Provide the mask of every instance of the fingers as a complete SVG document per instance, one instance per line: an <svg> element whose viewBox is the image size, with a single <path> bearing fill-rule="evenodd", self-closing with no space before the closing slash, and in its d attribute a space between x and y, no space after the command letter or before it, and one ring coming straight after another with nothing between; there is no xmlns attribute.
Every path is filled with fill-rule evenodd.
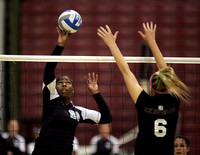
<svg viewBox="0 0 200 155"><path fill-rule="evenodd" d="M101 26L100 28L101 30L104 34L109 33L109 29L110 30L108 26L106 24L105 28L106 26L106 29Z"/></svg>
<svg viewBox="0 0 200 155"><path fill-rule="evenodd" d="M106 25L107 32L110 33L111 33L111 31L108 25Z"/></svg>
<svg viewBox="0 0 200 155"><path fill-rule="evenodd" d="M144 32L140 31L138 31L138 34L146 41L148 41L150 39L155 39L156 23L155 25L152 21L150 22L142 23L143 28Z"/></svg>
<svg viewBox="0 0 200 155"><path fill-rule="evenodd" d="M147 22L146 25L147 29L150 30L149 22Z"/></svg>
<svg viewBox="0 0 200 155"><path fill-rule="evenodd" d="M115 40L116 40L119 33L119 31L116 31L114 35Z"/></svg>
<svg viewBox="0 0 200 155"><path fill-rule="evenodd" d="M98 30L97 34L101 37L102 37L106 36L104 35L108 33L106 29L104 29L101 25L98 29Z"/></svg>
<svg viewBox="0 0 200 155"><path fill-rule="evenodd" d="M56 27L57 31L57 32L60 36L62 33L61 29L58 27Z"/></svg>
<svg viewBox="0 0 200 155"><path fill-rule="evenodd" d="M99 35L102 39L105 35L104 33L101 29L101 26L97 31L98 37Z"/></svg>
<svg viewBox="0 0 200 155"><path fill-rule="evenodd" d="M98 79L98 74L96 74L93 72L91 77L91 81L95 83L97 83Z"/></svg>
<svg viewBox="0 0 200 155"><path fill-rule="evenodd" d="M151 20L150 25L150 29L153 29L153 22Z"/></svg>
<svg viewBox="0 0 200 155"><path fill-rule="evenodd" d="M61 30L58 26L57 28L56 26L57 32L59 35L60 36L70 36L71 35L70 31Z"/></svg>
<svg viewBox="0 0 200 155"><path fill-rule="evenodd" d="M88 86L88 80L86 75L85 77L85 81Z"/></svg>
<svg viewBox="0 0 200 155"><path fill-rule="evenodd" d="M144 31L149 31L150 30L155 31L156 29L156 24L153 24L152 20L150 23L148 22L145 23L147 24L143 23L143 27Z"/></svg>
<svg viewBox="0 0 200 155"><path fill-rule="evenodd" d="M107 34L111 33L112 34L110 27L107 25L105 25L105 28L101 26L96 30L98 31L97 34L102 37L106 35Z"/></svg>
<svg viewBox="0 0 200 155"><path fill-rule="evenodd" d="M157 25L155 23L154 26L153 30L156 31Z"/></svg>
<svg viewBox="0 0 200 155"><path fill-rule="evenodd" d="M147 31L147 27L146 27L145 23L142 24L143 26L144 31Z"/></svg>
<svg viewBox="0 0 200 155"><path fill-rule="evenodd" d="M87 79L88 83L91 83L92 80L91 75L89 72L88 75Z"/></svg>
<svg viewBox="0 0 200 155"><path fill-rule="evenodd" d="M138 31L138 33L144 40L145 36L141 31Z"/></svg>
<svg viewBox="0 0 200 155"><path fill-rule="evenodd" d="M96 74L93 72L92 74L90 73L89 72L87 77L85 76L86 81L87 85L89 83L95 82L96 84L98 80L98 74Z"/></svg>

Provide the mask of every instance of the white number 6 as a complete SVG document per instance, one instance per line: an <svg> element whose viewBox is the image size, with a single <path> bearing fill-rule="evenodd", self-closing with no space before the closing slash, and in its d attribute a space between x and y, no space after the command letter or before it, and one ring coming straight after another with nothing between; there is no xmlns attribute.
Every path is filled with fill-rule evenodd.
<svg viewBox="0 0 200 155"><path fill-rule="evenodd" d="M157 119L156 121L155 119L154 126L154 134L158 137L164 137L166 135L167 131L166 127L163 125L167 125L167 121L164 119Z"/></svg>

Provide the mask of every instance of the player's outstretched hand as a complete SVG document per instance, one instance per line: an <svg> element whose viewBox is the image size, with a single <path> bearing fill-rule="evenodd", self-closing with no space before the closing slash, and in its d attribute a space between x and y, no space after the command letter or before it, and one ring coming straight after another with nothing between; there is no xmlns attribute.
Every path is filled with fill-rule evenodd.
<svg viewBox="0 0 200 155"><path fill-rule="evenodd" d="M55 27L57 28L58 38L57 44L60 46L64 47L66 44L71 34L70 31L64 31L59 28L60 27Z"/></svg>
<svg viewBox="0 0 200 155"><path fill-rule="evenodd" d="M92 94L96 94L99 93L98 84L98 74L96 74L93 72L92 74L90 73L89 72L87 76L85 76L85 80L89 90Z"/></svg>
<svg viewBox="0 0 200 155"><path fill-rule="evenodd" d="M117 31L113 34L115 35L113 35L111 30L109 26L107 25L106 24L105 28L101 26L97 29L97 33L99 37L103 39L105 43L109 46L116 41L118 33L120 32L118 31Z"/></svg>
<svg viewBox="0 0 200 155"><path fill-rule="evenodd" d="M156 24L153 24L153 22L147 22L146 24L144 23L142 24L143 26L144 33L140 31L138 31L138 32L143 39L147 42L149 43L151 41L155 41L156 26L157 28Z"/></svg>

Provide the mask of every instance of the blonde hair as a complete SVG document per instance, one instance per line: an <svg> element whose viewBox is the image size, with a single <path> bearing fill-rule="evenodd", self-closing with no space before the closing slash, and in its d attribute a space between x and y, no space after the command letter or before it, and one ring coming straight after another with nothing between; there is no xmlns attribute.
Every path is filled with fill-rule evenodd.
<svg viewBox="0 0 200 155"><path fill-rule="evenodd" d="M172 67L167 67L158 71L153 74L150 80L151 86L153 91L155 90L156 93L159 92L162 94L164 93L168 93L172 95L174 95L179 98L185 102L188 102L189 94L188 95L189 90L187 86L179 79L175 73L175 72Z"/></svg>

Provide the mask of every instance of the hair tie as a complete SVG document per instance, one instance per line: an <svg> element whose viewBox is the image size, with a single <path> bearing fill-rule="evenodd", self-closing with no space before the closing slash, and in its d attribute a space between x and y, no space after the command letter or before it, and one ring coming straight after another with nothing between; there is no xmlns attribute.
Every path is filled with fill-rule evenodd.
<svg viewBox="0 0 200 155"><path fill-rule="evenodd" d="M153 73L150 78L150 87L155 93L160 94L165 94L169 92L167 91L163 92L155 90L152 86L152 78L154 75ZM159 76L159 73L158 74Z"/></svg>

